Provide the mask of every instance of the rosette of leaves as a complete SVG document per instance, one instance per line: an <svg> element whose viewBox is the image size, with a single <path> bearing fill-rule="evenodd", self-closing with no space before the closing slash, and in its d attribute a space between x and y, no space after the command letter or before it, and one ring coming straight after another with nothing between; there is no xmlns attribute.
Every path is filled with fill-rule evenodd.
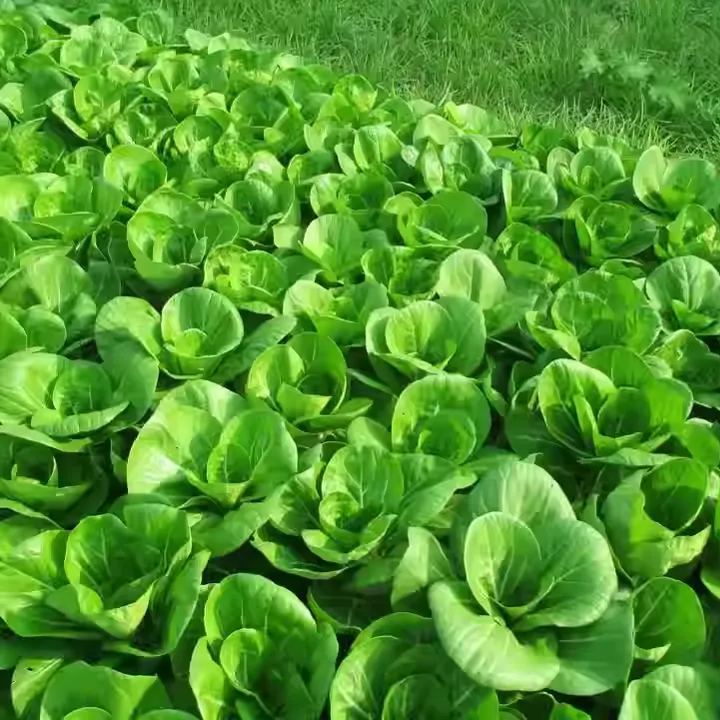
<svg viewBox="0 0 720 720"><path fill-rule="evenodd" d="M157 381L157 367L153 360L149 362L139 353L109 354L102 364L85 360L72 360L63 356L42 352L23 351L12 354L0 361L0 423L26 426L55 438L92 435L104 430L117 429L131 425L143 416L151 404Z"/></svg>
<svg viewBox="0 0 720 720"><path fill-rule="evenodd" d="M660 147L654 146L644 151L638 161L633 174L633 187L636 197L647 207L656 211L675 215L681 211L684 206L695 204L710 210L715 209L720 201L720 183L715 166L709 161L694 157L666 159Z"/></svg>
<svg viewBox="0 0 720 720"><path fill-rule="evenodd" d="M171 44L176 38L176 32L177 30L173 16L164 10L160 9L156 10L151 10L140 13L136 20L136 25L138 33L144 37L150 46L155 48L167 44Z"/></svg>
<svg viewBox="0 0 720 720"><path fill-rule="evenodd" d="M620 156L626 171L629 175L632 174L640 154L640 151L628 143L627 140L620 136L601 133L595 131L587 127L581 127L576 134L576 140L578 148L582 149L592 147L607 147L613 150Z"/></svg>
<svg viewBox="0 0 720 720"><path fill-rule="evenodd" d="M298 104L304 117L310 119L314 119L319 111L320 107L326 100L337 78L335 71L323 65L315 63L297 64L297 57L289 53L276 52L271 54L266 51L257 55L265 61L265 80L284 89L287 95ZM239 66L243 66L243 58L239 53L237 59ZM259 77L259 66L255 75ZM258 65L264 64L260 61Z"/></svg>
<svg viewBox="0 0 720 720"><path fill-rule="evenodd" d="M692 407L693 397L687 385L671 377L656 377L651 368L639 355L624 347L610 346L588 353L582 362L564 359L554 360L543 369L537 381L537 405L549 435L581 457L606 457L623 450L651 452L659 447L684 425Z"/></svg>
<svg viewBox="0 0 720 720"><path fill-rule="evenodd" d="M477 457L490 431L491 419L488 402L476 383L465 376L442 373L428 376L407 385L398 397L393 413L391 424L391 445L396 452L421 453L438 456L459 464L468 463Z"/></svg>
<svg viewBox="0 0 720 720"><path fill-rule="evenodd" d="M123 117L123 111L127 104L128 91L133 75L128 69L115 65L92 68L91 73L84 74L71 89L61 89L47 100L47 105L57 120L79 139L85 143L98 141L111 131L118 120Z"/></svg>
<svg viewBox="0 0 720 720"><path fill-rule="evenodd" d="M62 45L60 51L60 65L69 72L80 77L93 74L98 68L117 64L129 67L133 65L138 55L144 51L147 46L145 38L140 34L130 31L126 25L113 17L103 16L94 21L91 25L79 25L71 29L70 36Z"/></svg>
<svg viewBox="0 0 720 720"><path fill-rule="evenodd" d="M388 375L387 367L397 372L389 374L388 380L395 384L396 373L414 379L429 373L444 371L473 375L481 365L484 357L486 337L484 314L481 306L466 298L457 296L447 296L432 300L419 300L400 308L381 308L372 312L367 321L365 342L369 356L379 375Z"/></svg>
<svg viewBox="0 0 720 720"><path fill-rule="evenodd" d="M249 371L246 387L248 396L262 400L284 417L295 433L318 433L346 426L352 419L365 413L373 403L367 398L349 398L349 381L346 362L341 351L331 338L317 333L305 332L292 337L286 343L267 348L254 361Z"/></svg>
<svg viewBox="0 0 720 720"><path fill-rule="evenodd" d="M699 257L689 256L670 258L657 268L648 276L645 286L646 293L652 304L661 314L669 329L687 329L698 335L720 335L720 274L710 262Z"/></svg>
<svg viewBox="0 0 720 720"><path fill-rule="evenodd" d="M275 316L279 315L282 308L284 295L289 283L288 269L281 259L272 253L261 250L248 250L236 244L215 246L210 252L204 264L204 285L226 296L240 309L259 314Z"/></svg>
<svg viewBox="0 0 720 720"><path fill-rule="evenodd" d="M413 126L425 115L436 109L432 103L418 98L407 99L385 94L381 92L378 103L371 113L373 124L383 123L390 127L394 132L402 134L413 130Z"/></svg>
<svg viewBox="0 0 720 720"><path fill-rule="evenodd" d="M357 167L361 172L386 178L391 183L407 181L413 173L412 152L408 153L408 148L391 126L384 124L372 124L356 129L352 143L352 157ZM408 107L394 105L400 115L407 113L407 120L412 123L413 117L412 110ZM346 170L346 164L341 160L341 166Z"/></svg>
<svg viewBox="0 0 720 720"><path fill-rule="evenodd" d="M688 564L699 556L710 538L712 519L708 514L707 507L710 481L708 467L691 458L675 457L645 470L638 470L628 475L609 494L601 506L600 517L620 567L630 576L646 578L664 575L672 568Z"/></svg>
<svg viewBox="0 0 720 720"><path fill-rule="evenodd" d="M539 277L529 277L515 264L513 270L520 270L519 275L514 275L499 257L494 262L483 250L459 249L447 256L439 265L434 293L452 303L455 298L469 300L483 312L487 336L493 338L515 329L528 312L547 307L550 295L548 288L539 281ZM503 267L504 275L498 268Z"/></svg>
<svg viewBox="0 0 720 720"><path fill-rule="evenodd" d="M59 166L63 171L63 175L78 175L93 178L98 177L103 175L103 166L105 159L105 153L98 148L89 145L85 146L81 146L63 155L62 162Z"/></svg>
<svg viewBox="0 0 720 720"><path fill-rule="evenodd" d="M113 119L111 134L106 136L107 144L112 147L119 143L123 145L137 145L156 151L163 147L166 140L172 130L177 124L177 120L164 100L157 98L148 98L140 94L139 96L129 100L120 114Z"/></svg>
<svg viewBox="0 0 720 720"><path fill-rule="evenodd" d="M128 248L125 225L117 220L107 227L96 232L77 248L74 258L82 267L86 268L95 288L95 301L98 308L108 300L124 293L153 294L148 285L141 280L135 268L134 259Z"/></svg>
<svg viewBox="0 0 720 720"><path fill-rule="evenodd" d="M96 311L95 292L91 278L79 264L64 256L50 254L30 262L0 287L0 325L3 329L0 345L0 356L27 349L42 349L52 353L89 339L92 334Z"/></svg>
<svg viewBox="0 0 720 720"><path fill-rule="evenodd" d="M220 140L225 138L225 129L228 125L228 114L225 108L225 98L219 94L209 94L203 96L199 101L195 112L181 120L168 133L163 149L163 155L168 158L171 176L177 179L182 190L194 196L210 197L213 191L217 191L222 187L218 181L223 177L227 180L229 176L224 176L221 170L214 150L218 147L218 156L224 155ZM236 134L236 139L240 142L240 137Z"/></svg>
<svg viewBox="0 0 720 720"><path fill-rule="evenodd" d="M351 720L360 714L368 720L403 720L410 717L420 720L452 720L456 718L480 717L494 720L500 717L499 703L496 692L477 685L446 655L438 640L432 620L412 613L393 613L373 622L355 639L348 654L338 668L330 693L330 720Z"/></svg>
<svg viewBox="0 0 720 720"><path fill-rule="evenodd" d="M553 148L560 147L570 148L575 145L574 140L565 129L554 125L546 125L538 123L528 122L522 125L518 138L512 138L518 140L522 150L535 160L537 167L547 164L547 159Z"/></svg>
<svg viewBox="0 0 720 720"><path fill-rule="evenodd" d="M185 118L168 132L167 143L163 154L168 160L170 174L177 184L179 190L194 197L210 197L224 186L227 176L219 167L216 158L215 149L220 147L224 123L215 119L209 113L201 112L199 104L198 113ZM221 107L224 107L224 99L221 95ZM225 111L212 107L215 110Z"/></svg>
<svg viewBox="0 0 720 720"><path fill-rule="evenodd" d="M204 636L199 639L192 655L189 680L203 720L221 720L232 715L279 720L319 720L325 704L335 670L338 645L332 629L326 623L316 623L310 612L292 592L259 575L240 573L224 579L211 590L204 611Z"/></svg>
<svg viewBox="0 0 720 720"><path fill-rule="evenodd" d="M189 45L194 53L202 55L206 50L215 62L220 64L227 76L228 84L227 92L232 96L248 85L257 83L272 84L275 74L286 68L292 68L298 66L303 69L303 65L298 64L297 57L279 50L255 47L241 30L230 30L212 37L199 33L194 33Z"/></svg>
<svg viewBox="0 0 720 720"><path fill-rule="evenodd" d="M3 16L3 69L13 77L4 76L7 81L0 92L0 105L19 121L37 120L47 114L46 101L58 91L72 88L72 83L65 73L59 68L55 59L51 55L52 51L60 48L45 44L49 34L56 31L50 29L46 18L41 16L36 10L27 6L22 9L16 7L13 12L4 11ZM32 46L32 58L23 57L17 53L23 51L23 44L27 48ZM14 65L19 58L19 65Z"/></svg>
<svg viewBox="0 0 720 720"><path fill-rule="evenodd" d="M627 174L621 156L612 148L599 145L580 149L576 154L564 147L553 148L547 156L547 172L557 185L576 197L591 196L600 201L615 197L630 187L630 178Z"/></svg>
<svg viewBox="0 0 720 720"><path fill-rule="evenodd" d="M447 256L439 265L435 292L442 298L462 297L472 301L484 311L492 311L495 305L500 305L508 290L504 277L489 256L481 250L459 249Z"/></svg>
<svg viewBox="0 0 720 720"><path fill-rule="evenodd" d="M295 155L287 165L287 179L294 185L299 198L303 201L308 201L310 193L315 183L320 177L333 173L338 170L337 161L332 151L322 148Z"/></svg>
<svg viewBox="0 0 720 720"><path fill-rule="evenodd" d="M649 720L657 715L656 708L668 718L686 718L690 720L699 720L703 719L716 720L720 715L720 708L718 704L718 679L712 668L705 666L692 667L676 664L658 668L644 677L635 680L628 685L618 720Z"/></svg>
<svg viewBox="0 0 720 720"><path fill-rule="evenodd" d="M39 689L39 713L44 720L195 720L193 715L174 709L165 689L157 676L139 675L128 675L106 666L91 665L81 660L63 667L52 674L45 687ZM22 696L23 707L28 707L27 696Z"/></svg>
<svg viewBox="0 0 720 720"><path fill-rule="evenodd" d="M122 191L101 178L90 178L76 174L57 178L40 191L34 202L32 222L26 226L31 235L45 236L54 232L73 241L77 241L87 236L93 231L108 225L119 212L122 202Z"/></svg>
<svg viewBox="0 0 720 720"><path fill-rule="evenodd" d="M660 333L662 324L660 316L631 278L599 270L590 270L563 284L558 290L549 309L549 317L544 317L541 312L532 311L526 315L526 324L533 338L543 347L549 349L561 349L571 357L579 358L582 351L590 351L613 345L621 345L640 353L645 352L653 343Z"/></svg>
<svg viewBox="0 0 720 720"><path fill-rule="evenodd" d="M577 518L562 489L544 470L528 463L506 462L487 472L458 508L453 529L454 563L447 557L437 539L427 531L416 529L409 536L410 544L394 575L393 605L402 609L409 603L422 602L424 588L429 587L428 600L439 641L450 658L477 684L498 690L531 692L548 688L567 695L596 695L626 680L633 657L633 617L630 602L614 598L618 585L611 552L602 534Z"/></svg>
<svg viewBox="0 0 720 720"><path fill-rule="evenodd" d="M173 292L192 284L201 276L200 266L209 249L210 241L206 234L206 214L197 200L170 188L161 188L145 198L127 224L127 243L135 262L136 269L141 278L154 289L163 292Z"/></svg>
<svg viewBox="0 0 720 720"><path fill-rule="evenodd" d="M258 531L253 543L275 567L283 571L309 578L330 578L360 563L371 562L399 543L410 526L424 526L436 519L457 491L473 483L476 476L443 458L417 453L393 453L381 447L351 444L336 451L320 474L315 466L297 475L283 490L270 517L270 524Z"/></svg>
<svg viewBox="0 0 720 720"><path fill-rule="evenodd" d="M361 256L361 264L365 277L385 286L391 299L396 306L401 307L416 300L430 299L434 294L441 259L433 248L411 248L393 245L383 245L369 249Z"/></svg>
<svg viewBox="0 0 720 720"><path fill-rule="evenodd" d="M20 120L27 114L35 116L39 112L43 116L11 124L5 115L0 116L0 163L3 168L4 174L57 172L67 151L66 145L61 137L54 132L49 131L45 122L44 97L34 97L34 89L27 81L19 89L18 104L40 101L39 107L30 108L14 107L14 103L4 106L6 110ZM0 92L0 105L3 105L3 90L9 89L7 84ZM63 88L70 82L60 73ZM57 78L54 74L51 82L55 82ZM37 74L42 78L42 73Z"/></svg>
<svg viewBox="0 0 720 720"><path fill-rule="evenodd" d="M630 258L641 254L655 243L658 232L658 227L651 217L629 204L618 202L603 202L594 197L586 196L576 200L567 212L567 218L574 222L574 227L578 254L588 263L596 266L611 258Z"/></svg>
<svg viewBox="0 0 720 720"><path fill-rule="evenodd" d="M175 117L182 119L193 113L202 99L211 91L222 89L227 82L222 73L218 74L216 60L187 53L162 54L147 71L145 82L149 94L156 97L167 104Z"/></svg>
<svg viewBox="0 0 720 720"><path fill-rule="evenodd" d="M56 179L55 175L38 173L30 175L0 175L0 217L19 225L31 221L34 213L34 203L42 189L50 182ZM31 228L22 228L29 236ZM21 238L15 238L16 242ZM6 230L4 234L9 234Z"/></svg>
<svg viewBox="0 0 720 720"><path fill-rule="evenodd" d="M194 517L193 534L197 542L213 551L213 555L224 555L236 549L246 541L254 530L267 519L272 494L296 474L298 467L298 452L281 416L262 406L252 407L239 395L209 381L193 380L167 393L139 433L130 450L127 467L127 483L130 494L149 494L177 507L186 509Z"/></svg>
<svg viewBox="0 0 720 720"><path fill-rule="evenodd" d="M339 156L335 149L341 149L343 157L348 157L352 150L353 129L350 123L334 115L334 100L332 96L326 97L321 101L320 106L312 122L303 129L303 134L308 148L311 152L322 151L330 152L337 160ZM352 165L356 164L352 159Z"/></svg>
<svg viewBox="0 0 720 720"><path fill-rule="evenodd" d="M479 248L484 241L487 228L487 212L479 199L466 192L457 190L442 190L431 198L419 204L408 203L397 215L397 224L398 230L405 244L411 247L429 246L447 249L459 247L470 248Z"/></svg>
<svg viewBox="0 0 720 720"><path fill-rule="evenodd" d="M43 173L32 175L3 175L0 181L0 191L2 198L0 205L0 215L15 222L32 237L41 239L51 237L58 237L69 243L76 242L90 235L93 231L110 223L120 209L122 202L122 191L99 178L92 179L82 174L73 174L62 177Z"/></svg>
<svg viewBox="0 0 720 720"><path fill-rule="evenodd" d="M501 263L510 275L533 280L553 286L573 279L577 273L573 264L566 260L560 248L551 237L524 223L512 223L505 228L496 239L493 248L495 252L496 262Z"/></svg>
<svg viewBox="0 0 720 720"><path fill-rule="evenodd" d="M714 407L718 401L717 392L720 388L720 355L712 351L709 346L689 330L679 330L666 336L662 344L657 347L653 354L669 368L673 377L687 384L692 390L695 403Z"/></svg>
<svg viewBox="0 0 720 720"><path fill-rule="evenodd" d="M324 279L329 283L352 283L361 280L363 257L368 249L385 247L386 239L384 233L375 230L363 232L354 218L346 214L326 214L315 219L310 223L302 236L302 240L293 247L320 268Z"/></svg>
<svg viewBox="0 0 720 720"><path fill-rule="evenodd" d="M548 175L536 169L520 169L514 170L504 169L502 175L502 189L507 222L532 222L552 215L558 207L558 195L554 183Z"/></svg>
<svg viewBox="0 0 720 720"><path fill-rule="evenodd" d="M273 84L255 81L248 77L243 87L233 100L229 108L231 118L239 128L247 128L252 134L257 142L261 142L277 155L282 155L304 149L303 136L304 119L299 105L281 84Z"/></svg>
<svg viewBox="0 0 720 720"><path fill-rule="evenodd" d="M329 97L320 108L317 119L324 119L328 118L347 126L358 128L368 124L375 124L380 120L387 120L387 105L383 102L384 98L375 86L364 76L357 74L349 74L336 78ZM391 122L390 126L397 129L397 124Z"/></svg>
<svg viewBox="0 0 720 720"><path fill-rule="evenodd" d="M717 222L713 216L706 208L696 204L690 204L684 206L673 220L662 230L654 251L659 257L664 259L689 255L696 256L717 265L720 260L720 234Z"/></svg>
<svg viewBox="0 0 720 720"><path fill-rule="evenodd" d="M253 177L254 172L253 168L257 165L259 157L264 157L268 152L264 150L257 150L252 143L249 130L245 128L239 128L232 123L228 124L221 116L226 113L222 102L218 102L216 107L212 107L208 104L202 111L211 114L224 129L218 141L206 150L212 155L207 160L208 169L204 174L216 181L220 187L225 187L245 177L249 179ZM279 171L277 181L283 180L282 171ZM288 174L288 179L292 180Z"/></svg>
<svg viewBox="0 0 720 720"><path fill-rule="evenodd" d="M95 455L83 453L85 441L55 442L41 433L24 428L0 426L0 496L14 503L19 503L30 510L52 519L63 527L71 527L81 519L97 511L106 498L108 491L108 478Z"/></svg>
<svg viewBox="0 0 720 720"><path fill-rule="evenodd" d="M357 172L349 176L337 173L324 174L316 178L311 188L309 197L312 209L318 216L335 213L352 217L364 231L376 228L391 229L393 219L384 211L385 203L394 196L393 186L387 178L379 174Z"/></svg>
<svg viewBox="0 0 720 720"><path fill-rule="evenodd" d="M147 197L162 186L167 181L167 169L164 164L153 151L138 144L124 144L114 146L110 153L104 158L103 169L104 177L115 186L123 190L125 201L134 206L139 205Z"/></svg>
<svg viewBox="0 0 720 720"><path fill-rule="evenodd" d="M86 517L72 530L48 529L19 536L12 524L5 523L0 528L2 543L2 578L9 591L0 598L0 615L8 627L19 637L50 637L101 642L108 650L139 655L164 655L174 649L192 616L199 594L203 570L210 555L206 551L194 551L186 514L178 510L161 504L125 503L113 513ZM13 582L23 574L25 583Z"/></svg>
<svg viewBox="0 0 720 720"><path fill-rule="evenodd" d="M28 52L30 43L29 32L32 28L29 17L17 12L14 18L6 13L3 18L2 34L3 46L2 68L4 75L15 75L18 71L18 67ZM42 18L37 18L42 25Z"/></svg>
<svg viewBox="0 0 720 720"><path fill-rule="evenodd" d="M454 138L465 134L459 127L452 122L436 112L434 107L429 107L417 120L413 128L412 137L413 146L417 149L421 151L429 145L432 144L438 147L442 147Z"/></svg>
<svg viewBox="0 0 720 720"><path fill-rule="evenodd" d="M428 142L418 157L417 165L429 190L435 194L445 189L463 191L480 198L487 205L493 204L499 200L501 172L488 153L492 143L486 138L476 135L460 135L450 138L441 148L432 142Z"/></svg>
<svg viewBox="0 0 720 720"><path fill-rule="evenodd" d="M346 285L330 289L312 281L300 279L290 287L284 297L282 309L285 315L296 316L308 322L312 330L330 338L340 346L360 346L364 344L365 330L369 318L374 311L388 306L388 295L385 286L372 280L352 285Z"/></svg>
<svg viewBox="0 0 720 720"><path fill-rule="evenodd" d="M298 225L300 220L300 210L294 187L291 183L286 181L272 182L267 178L253 177L234 182L225 192L221 206L230 212L236 221L239 229L239 236L254 243L265 243L268 239L268 234L274 225Z"/></svg>
<svg viewBox="0 0 720 720"><path fill-rule="evenodd" d="M64 239L55 237L40 239L34 239L23 230L15 223L0 216L0 288L26 265L30 264L36 260L52 254L65 254L72 248L72 244Z"/></svg>
<svg viewBox="0 0 720 720"><path fill-rule="evenodd" d="M101 352L107 353L118 352L116 348L135 343L157 360L162 370L173 378L209 377L224 358L239 346L243 339L244 327L239 313L231 301L221 294L209 289L193 287L184 289L172 296L158 313L149 302L141 298L117 297L105 304L98 315L96 326L96 341Z"/></svg>
<svg viewBox="0 0 720 720"><path fill-rule="evenodd" d="M282 162L270 151L263 149L253 151L249 158L249 164L243 174L244 179L249 180L260 180L273 187L279 186L279 184L286 182L286 169Z"/></svg>

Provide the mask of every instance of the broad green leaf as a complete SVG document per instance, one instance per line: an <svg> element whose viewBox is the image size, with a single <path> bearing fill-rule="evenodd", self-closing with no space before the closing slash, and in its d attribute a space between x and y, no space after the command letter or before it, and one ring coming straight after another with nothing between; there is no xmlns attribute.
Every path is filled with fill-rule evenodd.
<svg viewBox="0 0 720 720"><path fill-rule="evenodd" d="M692 588L680 581L667 577L658 577L650 580L635 591L633 599L633 610L635 618L635 643L637 647L636 654L641 658L665 664L692 662L703 650L706 638L704 613L699 600Z"/></svg>
<svg viewBox="0 0 720 720"><path fill-rule="evenodd" d="M541 565L541 548L530 529L519 520L500 512L490 512L472 521L465 537L464 568L468 583L476 600L489 615L495 615L495 605L510 608L525 606L535 598L539 590L537 570Z"/></svg>
<svg viewBox="0 0 720 720"><path fill-rule="evenodd" d="M589 696L599 694L624 684L627 680L633 660L633 614L629 602L613 601L602 616L594 622L583 627L562 629L557 634L557 652L560 668L550 687L555 691L573 695Z"/></svg>
<svg viewBox="0 0 720 720"><path fill-rule="evenodd" d="M474 602L465 587L458 583L438 582L430 588L430 605L441 644L453 661L468 675L479 684L500 690L511 689L529 691L540 690L550 685L560 669L559 662L550 639L540 636L526 643L518 640L509 628L500 624L492 617L484 614Z"/></svg>
<svg viewBox="0 0 720 720"><path fill-rule="evenodd" d="M407 452L421 452L442 457L459 463L466 462L476 454L486 439L490 428L490 414L487 401L477 385L467 378L457 375L438 374L429 376L408 385L399 396L393 415L391 431L393 448Z"/></svg>

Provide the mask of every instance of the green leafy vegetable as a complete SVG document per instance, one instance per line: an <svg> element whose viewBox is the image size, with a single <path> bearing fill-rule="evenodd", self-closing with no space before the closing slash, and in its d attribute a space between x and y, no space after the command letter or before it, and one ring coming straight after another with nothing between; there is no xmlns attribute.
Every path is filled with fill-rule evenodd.
<svg viewBox="0 0 720 720"><path fill-rule="evenodd" d="M0 717L12 720L720 720L720 508L717 483L720 470L720 182L715 164L699 157L678 157L589 130L526 122L519 130L479 106L402 97L358 74L341 74L228 29L217 36L182 27L168 11L132 0L0 1L0 689Z"/></svg>
<svg viewBox="0 0 720 720"><path fill-rule="evenodd" d="M96 342L101 353L111 355L129 344L135 344L157 360L164 371L173 377L208 377L224 358L239 346L243 338L244 329L241 317L230 301L221 294L205 288L187 288L171 296L159 315L151 304L139 298L118 297L105 304L97 318L96 329Z"/></svg>
<svg viewBox="0 0 720 720"><path fill-rule="evenodd" d="M230 712L248 713L258 718L320 718L332 680L339 647L330 626L316 623L309 611L290 591L260 576L238 573L215 586L208 597L204 613L204 633L195 646L190 664L189 680L203 720L221 718Z"/></svg>

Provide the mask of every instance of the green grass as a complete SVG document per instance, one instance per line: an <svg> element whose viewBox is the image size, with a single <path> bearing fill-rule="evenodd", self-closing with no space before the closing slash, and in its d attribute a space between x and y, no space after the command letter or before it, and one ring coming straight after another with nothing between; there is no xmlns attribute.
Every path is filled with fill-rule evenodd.
<svg viewBox="0 0 720 720"><path fill-rule="evenodd" d="M448 99L479 104L513 120L551 121L569 127L585 124L602 131L622 134L637 144L660 142L680 151L720 158L720 0L165 0L184 24L214 33L238 28L264 44L280 47L326 63L341 71L357 71L404 94L419 95L433 101ZM604 75L585 78L581 65L589 50L603 59L622 59L620 73L643 73L649 67L657 78L647 85L632 79L622 82ZM672 110L653 101L657 89L667 90L680 94L680 106Z"/></svg>

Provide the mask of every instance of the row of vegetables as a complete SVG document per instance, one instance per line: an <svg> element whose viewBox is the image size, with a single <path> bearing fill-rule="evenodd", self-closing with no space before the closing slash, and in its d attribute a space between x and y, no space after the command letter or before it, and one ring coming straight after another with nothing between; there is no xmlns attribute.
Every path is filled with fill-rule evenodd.
<svg viewBox="0 0 720 720"><path fill-rule="evenodd" d="M515 131L478 106L402 99L358 75L340 75L286 53L255 48L239 33L180 32L167 13L116 3L7 3L0 5L0 713L15 720L609 720L720 719L718 493L720 378L720 180L712 162L633 148L619 138L532 124Z"/></svg>

